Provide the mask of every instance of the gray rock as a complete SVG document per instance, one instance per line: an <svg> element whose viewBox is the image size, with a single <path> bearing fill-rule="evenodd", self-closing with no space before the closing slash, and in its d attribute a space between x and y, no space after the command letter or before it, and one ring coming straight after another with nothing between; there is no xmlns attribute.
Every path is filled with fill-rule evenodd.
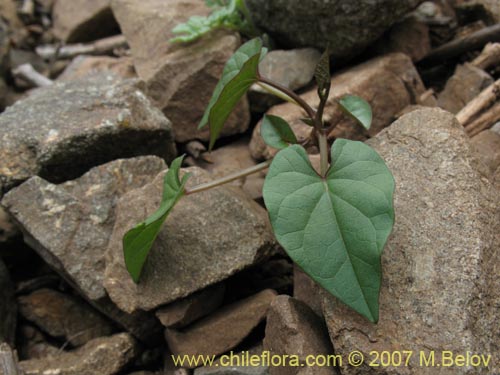
<svg viewBox="0 0 500 375"><path fill-rule="evenodd" d="M0 343L5 341L11 344L14 344L14 337L16 329L17 312L16 303L14 296L14 288L11 282L7 268L3 262L2 258L0 258L0 299L2 302L0 305Z"/></svg>
<svg viewBox="0 0 500 375"><path fill-rule="evenodd" d="M113 16L110 5L110 0L73 0L69 2L65 0L56 0L52 8L53 30L54 35L61 40L70 43L92 41L119 32L119 28Z"/></svg>
<svg viewBox="0 0 500 375"><path fill-rule="evenodd" d="M235 347L255 329L265 318L270 305L276 296L276 292L272 290L264 290L252 296L224 307L208 317L195 323L183 331L178 331L170 329L166 329L165 336L170 349L175 355L190 355L195 356L200 355L215 356L227 352Z"/></svg>
<svg viewBox="0 0 500 375"><path fill-rule="evenodd" d="M20 362L19 366L25 375L45 375L50 374L73 375L113 375L118 373L132 361L138 352L137 344L131 335L122 333L113 336L102 338L92 340L82 347L70 352L63 352L59 355L41 359L34 359Z"/></svg>
<svg viewBox="0 0 500 375"><path fill-rule="evenodd" d="M494 82L493 78L486 72L470 64L466 64L464 65L458 65L453 76L448 80L445 87L438 97L438 105L444 109L455 114L459 112L462 108L479 94L484 89Z"/></svg>
<svg viewBox="0 0 500 375"><path fill-rule="evenodd" d="M120 311L109 302L103 284L105 264L104 256L114 226L116 202L126 192L144 185L165 168L165 163L157 157L149 156L114 161L92 169L80 178L58 185L52 184L38 177L33 177L7 194L2 201L3 205L21 226L26 241L41 255L43 259L104 313L142 338L151 334L154 326L152 318L140 314L134 317Z"/></svg>
<svg viewBox="0 0 500 375"><path fill-rule="evenodd" d="M451 114L438 109L416 110L402 118L369 142L385 160L394 175L396 182L395 206L396 218L395 228L382 256L383 278L380 299L380 320L376 326L328 296L324 297L324 314L336 353L344 356L354 349L360 351L369 359L369 351L396 350L412 350L414 354L410 359L408 367L369 367L366 363L359 367L342 365L342 374L399 374L489 374L499 372L500 334L500 287L498 278L500 263L498 228L500 224L498 195L486 179L481 177L476 169L478 162L467 135ZM435 351L435 362L441 364L441 350L451 351L456 355L470 352L492 356L489 369L482 367L463 366L441 367L436 373L436 368L419 365L419 353Z"/></svg>
<svg viewBox="0 0 500 375"><path fill-rule="evenodd" d="M160 173L152 182L123 196L118 205L115 228L110 240L106 256L105 287L110 297L123 311L132 312L141 309L147 311L189 295L210 285L223 280L237 272L263 259L273 252L276 245L265 210L236 187L224 186L201 193L184 197L171 213L159 234L144 266L140 282L135 284L126 270L123 259L122 238L126 231L134 226L156 210L162 195L164 173ZM193 173L187 185L193 186L209 180L207 172L195 167L186 170Z"/></svg>
<svg viewBox="0 0 500 375"><path fill-rule="evenodd" d="M40 289L30 294L18 297L19 313L27 320L37 325L39 328L53 337L62 338L66 340L74 346L80 346L95 338L109 335L113 332L113 328L112 324L84 302L70 295L49 289Z"/></svg>
<svg viewBox="0 0 500 375"><path fill-rule="evenodd" d="M225 285L220 283L200 291L180 300L174 302L166 306L161 308L156 311L156 316L165 327L172 328L180 328L184 327L198 319L209 314L220 306L223 301L225 289Z"/></svg>
<svg viewBox="0 0 500 375"><path fill-rule="evenodd" d="M256 25L264 30L281 43L290 47L313 47L324 49L330 42L330 51L335 58L348 58L361 52L363 48L381 36L384 31L419 4L420 0L361 0L354 2L347 0L247 0L246 2Z"/></svg>
<svg viewBox="0 0 500 375"><path fill-rule="evenodd" d="M0 159L2 163L0 170L0 196L14 186L35 175L39 175L51 181L63 181L80 175L91 167L117 158L148 154L155 154L170 160L176 155L172 137L170 123L139 89L135 80L118 82L116 76L102 75L91 78L56 84L33 91L30 96L10 107L0 115Z"/></svg>
<svg viewBox="0 0 500 375"><path fill-rule="evenodd" d="M65 81L79 79L95 74L112 72L122 78L137 78L131 57L126 56L122 57L100 56L79 55L75 58L71 62L57 79Z"/></svg>
<svg viewBox="0 0 500 375"><path fill-rule="evenodd" d="M329 340L324 324L314 312L304 303L286 295L281 295L274 299L268 312L264 345L264 349L270 351L271 355L277 355L282 357L286 355L295 357L302 366L271 366L268 371L272 375L290 375L294 374L307 375L333 375L337 373L333 366L306 366L306 356L328 356L333 354L333 349Z"/></svg>
<svg viewBox="0 0 500 375"><path fill-rule="evenodd" d="M130 46L138 76L145 81L148 93L173 123L176 141L181 142L197 139L205 141L209 139L208 128L200 131L197 128L215 87L219 80L226 62L240 44L240 39L236 33L220 30L193 43L185 44L174 44L169 41L173 36L172 29L178 24L184 22L191 16L196 15L201 16L209 14L210 10L203 1L191 0L112 0L113 11ZM248 104L245 97L227 120L221 135L231 135L245 132L249 126L250 116Z"/></svg>
<svg viewBox="0 0 500 375"><path fill-rule="evenodd" d="M329 134L329 138L343 138L363 140L378 133L392 122L396 114L410 104L415 104L425 89L419 75L410 59L401 53L395 53L371 60L332 76L330 97L326 105L324 113L324 120L331 124L338 124L334 130ZM361 96L371 104L373 112L373 120L371 128L367 131L345 115L336 103L339 98L347 93ZM284 103L269 109L268 114L279 116L286 120L294 130L298 136L299 141L308 138L312 128L301 121L305 114L301 108L291 103ZM252 156L257 160L273 156L278 151L265 145L260 134L260 125L258 125L253 132L250 148ZM300 96L315 109L319 104L317 93L317 88L314 88Z"/></svg>

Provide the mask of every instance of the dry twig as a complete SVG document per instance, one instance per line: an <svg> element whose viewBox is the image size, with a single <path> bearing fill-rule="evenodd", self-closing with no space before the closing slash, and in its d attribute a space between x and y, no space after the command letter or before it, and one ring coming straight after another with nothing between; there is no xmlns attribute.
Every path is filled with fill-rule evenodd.
<svg viewBox="0 0 500 375"><path fill-rule="evenodd" d="M19 66L12 71L13 75L18 78L21 78L27 82L37 87L44 87L52 85L53 81L43 75L34 69L32 65L28 63Z"/></svg>

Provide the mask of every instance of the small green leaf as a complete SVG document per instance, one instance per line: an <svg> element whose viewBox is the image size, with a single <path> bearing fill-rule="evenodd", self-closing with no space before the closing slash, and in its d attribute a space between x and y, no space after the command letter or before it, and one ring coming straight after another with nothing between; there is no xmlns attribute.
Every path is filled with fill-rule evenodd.
<svg viewBox="0 0 500 375"><path fill-rule="evenodd" d="M212 149L214 144L220 133L225 122L234 108L253 83L257 82L258 73L258 69L262 48L262 42L259 38L255 38L242 45L228 61L224 69L222 77L215 89L212 97L198 128L204 127L208 122L210 130L210 142L209 149Z"/></svg>
<svg viewBox="0 0 500 375"><path fill-rule="evenodd" d="M314 120L309 118L301 118L300 120L307 125L313 127L315 126Z"/></svg>
<svg viewBox="0 0 500 375"><path fill-rule="evenodd" d="M182 156L175 159L171 164L164 178L164 187L162 201L158 210L145 220L126 233L123 238L123 247L125 263L126 267L134 282L138 283L142 269L151 248L161 228L169 213L185 192L184 187L190 174L184 175L181 181L179 178L179 172L183 158Z"/></svg>
<svg viewBox="0 0 500 375"><path fill-rule="evenodd" d="M318 93L321 99L323 99L329 90L331 82L330 67L330 57L329 48L327 47L317 64L315 71L315 77L318 87Z"/></svg>
<svg viewBox="0 0 500 375"><path fill-rule="evenodd" d="M293 145L282 150L275 156L265 181L263 193L265 203L276 238L294 261L321 286L344 303L373 322L377 322L379 315L378 299L381 281L381 254L394 222L393 196L394 180L389 170L379 155L364 143L342 139L337 139L332 147L331 154L333 162L325 178L318 175L312 167L305 149L298 145Z"/></svg>
<svg viewBox="0 0 500 375"><path fill-rule="evenodd" d="M353 95L346 95L339 100L339 103L343 111L358 122L367 130L370 128L372 120L372 111L371 107L368 102L361 98L357 96Z"/></svg>
<svg viewBox="0 0 500 375"><path fill-rule="evenodd" d="M279 117L271 115L264 115L260 130L262 138L266 144L274 148L278 149L282 149L287 147L291 144L296 144L297 140L293 131L288 123L283 119Z"/></svg>

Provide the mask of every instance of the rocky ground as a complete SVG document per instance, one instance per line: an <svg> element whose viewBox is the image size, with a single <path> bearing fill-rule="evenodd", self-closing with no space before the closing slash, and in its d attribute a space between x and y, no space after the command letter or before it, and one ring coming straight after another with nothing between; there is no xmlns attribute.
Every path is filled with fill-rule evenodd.
<svg viewBox="0 0 500 375"><path fill-rule="evenodd" d="M2 366L10 352L0 345L0 375L165 374L169 375L414 374L500 374L500 80L500 8L498 0L393 0L325 1L247 0L255 24L269 34L276 46L261 63L261 73L298 92L311 106L318 104L312 73L324 47L330 42L334 72L331 95L325 109L325 121L339 124L329 136L330 140L340 137L366 141L381 154L396 178L396 225L384 251L380 322L375 326L336 302L293 264L274 239L262 199L263 172L210 191L187 197L172 213L154 245L139 284L134 283L125 269L121 242L124 233L158 206L165 170L174 157L186 152L185 169L193 174L189 184L205 182L268 159L277 152L261 140L259 122L265 112L286 118L303 142L309 138L312 129L301 122L302 110L253 87L229 119L215 150L207 154L208 131L196 129L225 63L245 38L233 31L218 30L191 44L171 44L172 28L192 16L210 13L202 0L0 0L0 340L15 350L17 373ZM336 353L345 357L355 349L369 358L371 351L412 350L448 350L492 355L490 367L421 368L412 361L408 367L350 367L346 362L336 368L281 367L175 368L170 354L220 355L234 350L305 356ZM372 104L374 119L369 132L343 117L334 100L347 93L359 95ZM316 161L318 149L312 143L307 150Z"/></svg>

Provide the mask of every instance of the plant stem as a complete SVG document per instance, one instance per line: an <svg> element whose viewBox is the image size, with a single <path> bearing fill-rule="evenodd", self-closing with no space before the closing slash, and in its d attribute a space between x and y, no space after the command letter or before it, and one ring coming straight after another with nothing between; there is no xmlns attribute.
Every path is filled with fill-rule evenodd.
<svg viewBox="0 0 500 375"><path fill-rule="evenodd" d="M201 184L190 189L185 189L185 194L188 195L197 193L211 189L228 183L258 172L267 169L271 163L272 160L268 160L252 167L230 174L224 177L207 183Z"/></svg>
<svg viewBox="0 0 500 375"><path fill-rule="evenodd" d="M328 169L328 145L326 133L322 131L317 133L318 140L320 152L320 173L322 177L325 177Z"/></svg>
<svg viewBox="0 0 500 375"><path fill-rule="evenodd" d="M272 81L264 77L259 76L258 81L262 83L272 87L282 92L294 100L297 104L303 108L309 117L313 120L315 119L316 113L308 103L306 102L298 95L291 90L284 86L278 83Z"/></svg>
<svg viewBox="0 0 500 375"><path fill-rule="evenodd" d="M257 82L257 85L269 93L278 97L286 101L296 105L299 105L294 99L285 93L265 83L261 82Z"/></svg>

